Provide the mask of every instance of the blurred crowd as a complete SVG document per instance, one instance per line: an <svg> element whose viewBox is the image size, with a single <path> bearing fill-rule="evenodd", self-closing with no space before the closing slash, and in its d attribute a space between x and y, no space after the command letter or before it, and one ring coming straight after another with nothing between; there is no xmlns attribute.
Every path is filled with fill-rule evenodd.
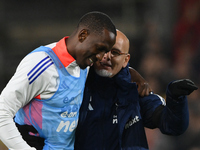
<svg viewBox="0 0 200 150"><path fill-rule="evenodd" d="M150 84L155 93L158 93L165 97L165 93L166 87L170 81L177 79L188 78L195 82L195 84L200 88L200 0L179 0L179 13L178 18L176 22L173 27L171 40L166 40L159 36L158 27L159 22L154 22L154 20L147 20L146 27L146 35L144 40L144 44L140 52L143 56L138 65L138 70L143 76ZM146 129L147 132L150 149L151 150L200 150L200 144L199 140L200 136L200 93L198 89L188 97L190 120L189 128L183 135L176 137L166 135L162 135L159 130L152 130ZM138 51L133 49L133 54L134 56L134 51Z"/></svg>

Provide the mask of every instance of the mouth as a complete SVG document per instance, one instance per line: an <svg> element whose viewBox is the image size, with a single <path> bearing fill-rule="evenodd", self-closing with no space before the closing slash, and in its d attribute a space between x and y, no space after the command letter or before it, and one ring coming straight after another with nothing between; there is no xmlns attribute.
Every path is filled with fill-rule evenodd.
<svg viewBox="0 0 200 150"><path fill-rule="evenodd" d="M102 67L107 68L112 67L112 65L108 63L102 62L101 60L100 64Z"/></svg>

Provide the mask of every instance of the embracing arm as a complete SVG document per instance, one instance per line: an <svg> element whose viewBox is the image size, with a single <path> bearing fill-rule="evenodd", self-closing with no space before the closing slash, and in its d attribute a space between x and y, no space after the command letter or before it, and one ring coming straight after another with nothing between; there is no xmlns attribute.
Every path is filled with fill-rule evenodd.
<svg viewBox="0 0 200 150"><path fill-rule="evenodd" d="M149 94L151 91L152 93L152 90L150 86L146 80L134 69L131 67L129 67L129 71L131 75L131 80L132 82L136 82L136 83L138 87L138 91L139 95L143 97L144 96L150 95Z"/></svg>
<svg viewBox="0 0 200 150"><path fill-rule="evenodd" d="M45 82L45 78L42 77L43 74L36 80L31 84L29 84L29 81L27 75L30 70L35 66L39 59L40 61L43 54L39 54L39 56L36 56L36 54L30 54L22 60L16 71L16 72L4 89L1 94L0 97L0 139L9 149L14 150L35 150L35 148L31 148L27 143L27 142L23 140L21 135L17 128L13 119L17 111L31 101L32 97L33 98L44 91L45 91L46 87L48 86L49 82Z"/></svg>

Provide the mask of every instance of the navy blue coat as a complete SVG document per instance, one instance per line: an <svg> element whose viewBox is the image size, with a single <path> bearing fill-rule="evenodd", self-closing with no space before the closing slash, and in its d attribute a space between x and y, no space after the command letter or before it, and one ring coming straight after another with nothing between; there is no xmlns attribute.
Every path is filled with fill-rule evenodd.
<svg viewBox="0 0 200 150"><path fill-rule="evenodd" d="M173 99L169 91L166 92L166 101L158 95L152 94L143 98L138 95L137 87L135 83L130 83L130 75L127 67L119 72L119 74L112 78L113 79L101 77L95 74L93 70L90 70L89 79L86 84L83 102L81 107L78 126L76 131L75 150L148 150L148 146L144 128L145 127L153 129L158 127L162 133L170 135L180 135L188 128L189 118L187 100L186 96L180 97L178 101Z"/></svg>

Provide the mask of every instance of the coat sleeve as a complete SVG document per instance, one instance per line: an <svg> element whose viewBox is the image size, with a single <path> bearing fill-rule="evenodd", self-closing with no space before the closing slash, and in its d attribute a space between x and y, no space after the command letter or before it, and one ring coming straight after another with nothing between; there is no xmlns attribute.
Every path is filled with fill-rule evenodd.
<svg viewBox="0 0 200 150"><path fill-rule="evenodd" d="M166 104L164 99L160 96L155 94L151 94L148 96L140 99L141 114L143 119L144 125L145 127L153 129L154 128L159 128L160 130L163 134L172 135L179 135L183 133L184 133L188 126L189 122L189 114L188 110L187 97L185 96L179 97L179 99L173 99L170 93L167 88L166 97Z"/></svg>
<svg viewBox="0 0 200 150"><path fill-rule="evenodd" d="M173 99L168 89L167 88L166 97L166 107L164 107L162 111L160 116L160 120L158 126L162 133L172 135L179 135L184 133L188 127L189 123L189 114L187 98L186 96L182 96L178 98L180 99Z"/></svg>
<svg viewBox="0 0 200 150"><path fill-rule="evenodd" d="M140 98L140 109L141 107L140 111L144 125L144 126L148 128L153 129L158 127L158 118L160 118L161 113L164 107L166 106L165 99L159 95L155 94L149 94L151 95Z"/></svg>

